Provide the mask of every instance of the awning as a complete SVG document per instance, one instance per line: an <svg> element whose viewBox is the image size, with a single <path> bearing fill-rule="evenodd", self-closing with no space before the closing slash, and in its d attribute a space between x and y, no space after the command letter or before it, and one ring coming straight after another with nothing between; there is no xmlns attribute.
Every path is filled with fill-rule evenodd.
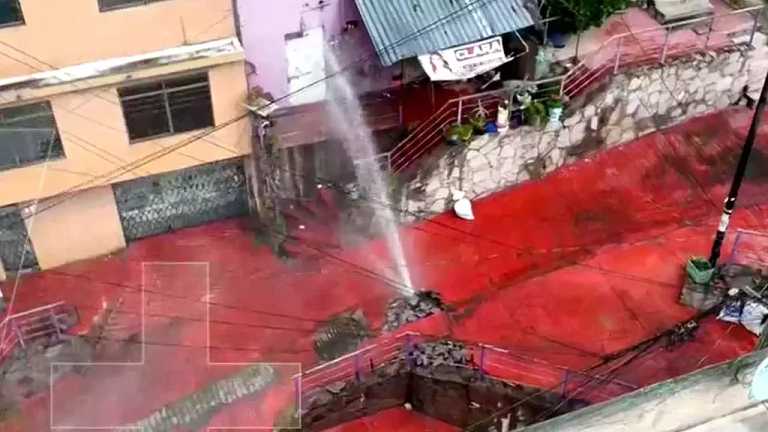
<svg viewBox="0 0 768 432"><path fill-rule="evenodd" d="M436 52L443 49L481 40L534 25L535 6L528 0L355 0L383 65L390 65L403 59Z"/></svg>

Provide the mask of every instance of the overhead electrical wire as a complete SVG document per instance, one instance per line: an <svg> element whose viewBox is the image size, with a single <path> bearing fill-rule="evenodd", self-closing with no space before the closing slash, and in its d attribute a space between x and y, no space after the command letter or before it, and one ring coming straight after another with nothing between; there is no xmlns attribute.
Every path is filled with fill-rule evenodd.
<svg viewBox="0 0 768 432"><path fill-rule="evenodd" d="M98 176L91 180L77 184L63 191L57 196L50 199L50 204L30 212L23 218L26 219L57 206L70 199L72 197L60 196L74 192L90 185L97 181L108 182L123 175L127 171L144 166L160 158L177 151L216 132L240 121L250 115L246 112L205 130L195 134L172 145L133 161L123 167ZM322 78L312 82L296 90L278 98L261 108L267 108L334 77L346 71L357 64L377 56L381 52L393 48L419 36L424 32L430 30L434 27L476 5L484 5L494 0L473 0L415 32L405 36L397 41L357 60ZM31 54L0 40L0 44L30 57L43 64L47 64L51 67L55 67Z"/></svg>
<svg viewBox="0 0 768 432"><path fill-rule="evenodd" d="M96 183L102 184L120 177L126 173L131 172L167 155L175 152L218 131L230 126L248 117L250 113L246 112L181 140L174 144L137 159L114 170L95 176L87 181L79 183L66 189L47 201L47 205L39 206L40 196L35 200L36 204L33 209L22 216L23 221L29 219L41 213L64 203L73 198L73 193ZM267 108L336 76L346 71L357 64L377 56L382 51L392 48L419 36L424 32L461 13L476 5L484 5L492 0L473 0L447 15L409 35L405 36L392 44L361 58L318 80L312 82L269 103L263 108ZM55 69L55 66L26 51L0 40L0 44ZM20 279L16 277L16 287L11 295L8 310L11 310ZM37 70L37 68L6 53L0 53L7 57ZM21 253L27 252L25 247Z"/></svg>

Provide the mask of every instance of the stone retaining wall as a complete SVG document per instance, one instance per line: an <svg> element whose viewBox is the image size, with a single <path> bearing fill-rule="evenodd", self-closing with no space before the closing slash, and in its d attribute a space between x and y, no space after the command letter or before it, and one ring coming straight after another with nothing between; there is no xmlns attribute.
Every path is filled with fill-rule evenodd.
<svg viewBox="0 0 768 432"><path fill-rule="evenodd" d="M749 83L754 91L755 83L761 83L768 67L768 49L765 35L758 33L754 45L759 48L740 48L718 53L703 53L669 63L663 67L659 65L639 68L608 78L598 87L569 103L563 118L563 127L557 130L526 126L500 134L477 137L467 146L452 148L443 147L420 162L418 171L405 174L397 199L399 207L407 211L402 216L406 222L446 211L451 207L451 190L462 190L471 199L476 199L512 185L531 179L536 179L555 169L602 149L609 148L700 115L721 110L737 100L744 85Z"/></svg>
<svg viewBox="0 0 768 432"><path fill-rule="evenodd" d="M407 403L414 410L465 430L476 431L501 430L500 420L496 414L510 415L511 430L583 407L586 403L579 400L562 400L558 394L538 389L496 380L475 370L443 364L411 369L400 361L382 368L358 381L338 382L315 394L302 410L302 431L320 431L391 408L400 407Z"/></svg>

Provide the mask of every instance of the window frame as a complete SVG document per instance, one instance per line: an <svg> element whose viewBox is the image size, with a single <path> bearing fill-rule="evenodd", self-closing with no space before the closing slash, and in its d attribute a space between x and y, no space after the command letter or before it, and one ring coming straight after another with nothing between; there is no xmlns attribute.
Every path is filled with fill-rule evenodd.
<svg viewBox="0 0 768 432"><path fill-rule="evenodd" d="M25 17L23 9L21 4L21 0L9 0L14 1L17 5L20 12L21 16L19 21L4 23L0 23L0 30L3 29L13 27L22 26L26 25Z"/></svg>
<svg viewBox="0 0 768 432"><path fill-rule="evenodd" d="M171 75L158 78L141 80L116 89L118 98L120 104L129 144L131 145L185 133L213 128L216 124L211 87L209 70ZM169 93L203 87L208 88L208 96L210 100L211 116L212 124L184 131L175 131L174 129L171 105L168 97ZM154 96L157 95L163 95L163 107L165 110L165 120L168 124L169 132L165 132L160 134L134 139L130 138L130 132L126 115L123 105L123 101L129 101L149 96ZM124 97L119 94L121 89L126 89L147 84L159 84L163 87L159 90L149 91ZM166 87L166 82L174 80L194 77L197 76L205 76L205 83L190 84L173 88L169 91Z"/></svg>
<svg viewBox="0 0 768 432"><path fill-rule="evenodd" d="M40 100L36 101L26 101L22 103L0 107L0 112L8 109L41 104L46 105L50 112L51 113L52 125L58 139L61 149L61 153L54 156L49 154L45 157L38 160L24 162L16 165L2 165L0 162L0 173L17 169L25 168L54 161L62 160L67 158L66 151L64 147L63 139L59 129L55 113L50 100ZM1 153L3 143L0 141L0 151Z"/></svg>
<svg viewBox="0 0 768 432"><path fill-rule="evenodd" d="M102 13L120 10L134 8L136 7L147 6L153 3L161 2L167 0L136 0L128 1L124 4L119 5L115 6L103 6L103 0L96 0L98 4L99 11Z"/></svg>

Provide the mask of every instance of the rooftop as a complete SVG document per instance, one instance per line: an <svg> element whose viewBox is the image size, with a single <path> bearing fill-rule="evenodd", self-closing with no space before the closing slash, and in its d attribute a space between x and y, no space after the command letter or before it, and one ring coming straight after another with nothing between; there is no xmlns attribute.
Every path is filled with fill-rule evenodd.
<svg viewBox="0 0 768 432"><path fill-rule="evenodd" d="M389 65L403 59L434 52L443 49L521 29L534 25L538 12L534 3L527 0L487 0L480 2L462 2L427 0L355 0L383 65Z"/></svg>

